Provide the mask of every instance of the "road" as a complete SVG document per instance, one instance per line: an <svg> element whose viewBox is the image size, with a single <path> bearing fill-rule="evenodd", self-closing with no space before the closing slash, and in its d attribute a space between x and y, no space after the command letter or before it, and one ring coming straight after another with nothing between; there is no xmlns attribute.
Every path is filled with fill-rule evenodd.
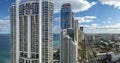
<svg viewBox="0 0 120 63"><path fill-rule="evenodd" d="M87 63L97 63L96 59L93 53L93 51L88 41L85 41L86 48L86 52L87 56L86 54L87 59Z"/></svg>

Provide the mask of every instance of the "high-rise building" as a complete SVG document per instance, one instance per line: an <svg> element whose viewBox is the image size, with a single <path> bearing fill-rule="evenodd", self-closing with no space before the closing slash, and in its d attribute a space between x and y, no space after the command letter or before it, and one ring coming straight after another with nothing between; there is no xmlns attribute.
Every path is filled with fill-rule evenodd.
<svg viewBox="0 0 120 63"><path fill-rule="evenodd" d="M75 40L73 41L77 44L76 47L76 63L78 62L78 54L79 56L78 49L78 38L79 40L78 35L78 20L74 21L74 36Z"/></svg>
<svg viewBox="0 0 120 63"><path fill-rule="evenodd" d="M77 54L78 58L78 63L80 63L86 61L86 58L85 60L86 56L86 53L84 52L86 52L84 47L82 45L84 42L84 36L83 27L80 27L78 31L78 39L79 37L78 42L78 56Z"/></svg>
<svg viewBox="0 0 120 63"><path fill-rule="evenodd" d="M71 5L70 3L66 3L62 5L61 12L61 36L60 51L60 63L76 63L77 55L76 56L77 48L76 50L77 43L76 45L75 37L74 32L75 34L74 29L74 17L72 12Z"/></svg>
<svg viewBox="0 0 120 63"><path fill-rule="evenodd" d="M75 26L75 22L74 15L72 12L72 28L76 27Z"/></svg>
<svg viewBox="0 0 120 63"><path fill-rule="evenodd" d="M61 12L61 29L72 28L72 12L70 3L66 3L62 5Z"/></svg>
<svg viewBox="0 0 120 63"><path fill-rule="evenodd" d="M52 28L53 14L53 10L54 6L52 1L48 0L30 0L23 1L17 0L16 3L11 5L10 8L10 12L11 28L11 57L11 63L53 63L53 35Z"/></svg>
<svg viewBox="0 0 120 63"><path fill-rule="evenodd" d="M84 27L80 27L80 29L79 33L80 33L82 38L80 39L84 40Z"/></svg>
<svg viewBox="0 0 120 63"><path fill-rule="evenodd" d="M67 28L67 33L72 39L74 42L74 29L72 28Z"/></svg>
<svg viewBox="0 0 120 63"><path fill-rule="evenodd" d="M74 27L75 31L74 30L75 34L74 32L75 37L75 41L79 42L78 41L78 20L76 20L75 23L75 29Z"/></svg>
<svg viewBox="0 0 120 63"><path fill-rule="evenodd" d="M69 31L66 29L62 31L61 34L61 47L60 60L61 60L60 63L76 63L76 43L74 42L72 36L71 38L68 32L70 31L70 33L71 33L70 29Z"/></svg>
<svg viewBox="0 0 120 63"><path fill-rule="evenodd" d="M80 29L83 33L83 27L80 27Z"/></svg>

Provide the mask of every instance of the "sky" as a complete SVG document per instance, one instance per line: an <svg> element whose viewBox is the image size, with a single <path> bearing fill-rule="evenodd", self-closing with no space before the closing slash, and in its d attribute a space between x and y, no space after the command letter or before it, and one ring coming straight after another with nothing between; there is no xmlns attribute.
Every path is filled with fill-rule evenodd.
<svg viewBox="0 0 120 63"><path fill-rule="evenodd" d="M56 34L58 34L60 31L60 10L61 6L63 3L67 3L67 2L71 3L72 7L72 12L73 10L75 20L78 20L79 22L79 26L83 26L84 28L84 32L87 33L120 33L120 0L53 0L54 2L54 18L53 20L54 24L53 22L54 27L52 28L54 28L53 32ZM10 28L9 11L9 7L11 4L12 3L16 1L14 0L1 0L0 3L0 10L1 8L0 13L0 34L6 34L10 33Z"/></svg>

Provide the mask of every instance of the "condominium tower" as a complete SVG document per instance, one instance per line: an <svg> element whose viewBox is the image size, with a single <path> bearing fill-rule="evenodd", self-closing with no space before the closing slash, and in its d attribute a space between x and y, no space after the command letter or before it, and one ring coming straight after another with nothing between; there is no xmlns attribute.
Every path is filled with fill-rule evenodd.
<svg viewBox="0 0 120 63"><path fill-rule="evenodd" d="M10 6L10 12L11 28L11 51L10 49L11 55L11 63L53 63L53 33L52 31L53 11L54 6L52 1L48 0L28 0L24 1L26 0L19 1L21 0L17 0L16 3L15 3Z"/></svg>
<svg viewBox="0 0 120 63"><path fill-rule="evenodd" d="M61 36L61 47L59 48L61 48L60 52L61 50L60 61L61 59L60 63L76 63L76 44L73 40L73 36L74 38L73 33L74 35L73 29L69 29L71 28L63 30L62 29Z"/></svg>
<svg viewBox="0 0 120 63"><path fill-rule="evenodd" d="M72 16L73 18L72 13L71 4L70 3L66 3L62 5L61 12L61 29L72 28L73 25L72 22L73 24L72 20L73 22L72 18L73 20Z"/></svg>
<svg viewBox="0 0 120 63"><path fill-rule="evenodd" d="M73 40L75 40L74 35L75 37L74 32L74 19L71 7L71 4L70 3L66 3L62 5L61 12L61 36L60 51L60 63L76 63L76 58L77 60L76 56L77 57L76 53L77 53L76 45L77 45L75 41Z"/></svg>

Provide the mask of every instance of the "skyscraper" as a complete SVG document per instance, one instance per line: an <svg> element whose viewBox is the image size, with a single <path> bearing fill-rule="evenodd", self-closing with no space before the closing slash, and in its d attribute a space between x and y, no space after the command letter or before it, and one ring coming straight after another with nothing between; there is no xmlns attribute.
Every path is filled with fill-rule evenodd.
<svg viewBox="0 0 120 63"><path fill-rule="evenodd" d="M75 40L73 41L77 44L76 47L76 61L78 61L78 55L79 55L78 50L78 38L79 40L78 35L78 20L74 21L75 24L73 25L75 25L74 28L74 36ZM79 63L80 62L78 62L78 63Z"/></svg>
<svg viewBox="0 0 120 63"><path fill-rule="evenodd" d="M72 28L76 27L75 26L74 18L74 14L72 12Z"/></svg>
<svg viewBox="0 0 120 63"><path fill-rule="evenodd" d="M61 12L61 29L72 28L72 12L70 3L66 3L62 5Z"/></svg>
<svg viewBox="0 0 120 63"><path fill-rule="evenodd" d="M75 23L75 39L78 43L78 20L76 20Z"/></svg>
<svg viewBox="0 0 120 63"><path fill-rule="evenodd" d="M77 57L76 52L77 52L76 45L77 45L75 41L73 40L75 40L74 29L74 19L71 7L70 3L66 3L62 5L61 12L61 36L60 51L60 63L76 63L77 58L75 57Z"/></svg>
<svg viewBox="0 0 120 63"><path fill-rule="evenodd" d="M52 33L53 35L52 28L53 15L53 11L54 5L53 7L53 2L49 0L48 1L46 0L29 0L23 1L17 0L16 3L11 5L10 7L10 11L11 27L11 58L11 63L53 63L53 38Z"/></svg>
<svg viewBox="0 0 120 63"><path fill-rule="evenodd" d="M73 40L74 36L73 38L72 35L75 33L71 33L71 30L73 29L64 29L66 30L62 30L61 35L61 54L60 61L61 59L60 63L76 63L76 44ZM71 35L72 36L70 36L70 35Z"/></svg>

